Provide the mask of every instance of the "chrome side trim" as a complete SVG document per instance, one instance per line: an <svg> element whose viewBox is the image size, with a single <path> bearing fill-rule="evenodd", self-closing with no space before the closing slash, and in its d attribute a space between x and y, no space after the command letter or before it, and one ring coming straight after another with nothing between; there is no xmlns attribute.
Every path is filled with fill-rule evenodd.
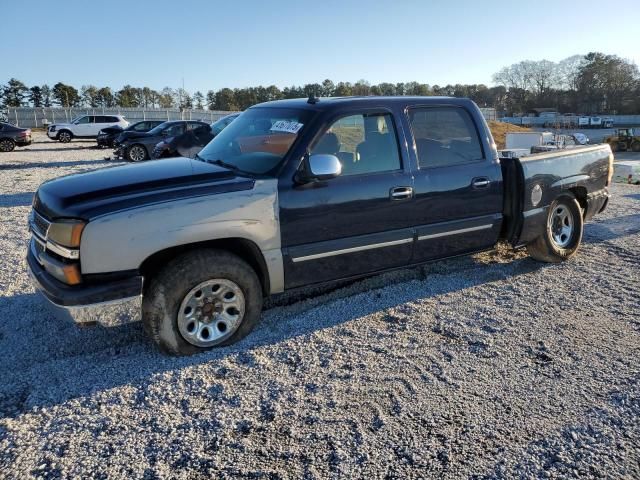
<svg viewBox="0 0 640 480"><path fill-rule="evenodd" d="M431 234L419 236L417 240L424 240L459 234L488 229L493 227L492 223L483 225L454 230Z"/></svg>
<svg viewBox="0 0 640 480"><path fill-rule="evenodd" d="M413 242L413 238L406 238L408 239L403 239L386 242L371 244L355 247L337 250L315 254L299 257L292 258L292 262L296 263L311 260L344 254L391 246L409 243Z"/></svg>
<svg viewBox="0 0 640 480"><path fill-rule="evenodd" d="M79 249L71 249L61 246L54 242L49 239L46 243L46 248L51 251L65 258L72 259L79 259Z"/></svg>

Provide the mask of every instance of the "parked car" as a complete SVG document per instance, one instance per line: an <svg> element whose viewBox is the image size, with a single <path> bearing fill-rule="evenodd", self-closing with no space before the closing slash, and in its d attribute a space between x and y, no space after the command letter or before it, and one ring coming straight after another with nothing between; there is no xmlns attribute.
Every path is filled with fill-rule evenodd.
<svg viewBox="0 0 640 480"><path fill-rule="evenodd" d="M69 142L74 138L96 138L99 134L100 130L117 125L124 129L129 126L129 122L125 120L123 116L119 115L83 115L76 118L69 123L63 124L53 124L48 127L47 134L50 139L59 141L63 143Z"/></svg>
<svg viewBox="0 0 640 480"><path fill-rule="evenodd" d="M30 129L17 127L8 123L0 122L0 152L10 152L14 150L16 146L29 146L32 142L32 133Z"/></svg>
<svg viewBox="0 0 640 480"><path fill-rule="evenodd" d="M152 158L157 159L162 158L183 157L192 158L219 133L235 119L241 114L235 113L224 116L210 125L202 126L195 128L175 137L167 137L160 141L155 147L152 154Z"/></svg>
<svg viewBox="0 0 640 480"><path fill-rule="evenodd" d="M116 138L114 154L117 158L122 158L134 162L136 162L150 159L154 148L158 142L165 138L175 137L189 130L202 126L208 126L207 123L200 121L170 121L164 122L147 132L123 132Z"/></svg>
<svg viewBox="0 0 640 480"><path fill-rule="evenodd" d="M116 139L123 131L146 132L165 122L162 120L145 120L130 125L124 129L118 125L111 127L107 127L101 130L100 131L97 138L97 146L102 147L113 148Z"/></svg>
<svg viewBox="0 0 640 480"><path fill-rule="evenodd" d="M180 158L111 168L65 177L43 183L36 192L30 223L33 233L27 258L36 286L69 317L79 322L109 318L108 308L127 318L141 315L146 330L166 353L187 354L235 342L247 335L259 320L264 296L310 286L345 280L492 248L500 239L517 248L526 247L535 260L558 263L575 255L581 242L584 222L606 209L614 161L609 144L587 146L518 158L499 159L492 136L479 108L469 99L438 97L364 97L274 101L251 107L210 142L195 159Z"/></svg>

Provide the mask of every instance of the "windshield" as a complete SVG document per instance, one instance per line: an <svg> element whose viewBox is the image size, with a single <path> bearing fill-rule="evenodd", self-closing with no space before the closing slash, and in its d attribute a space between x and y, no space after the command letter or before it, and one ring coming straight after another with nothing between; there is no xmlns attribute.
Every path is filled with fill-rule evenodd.
<svg viewBox="0 0 640 480"><path fill-rule="evenodd" d="M158 135L168 126L169 122L163 122L152 129L148 132L152 135Z"/></svg>
<svg viewBox="0 0 640 480"><path fill-rule="evenodd" d="M311 112L300 109L272 108L253 108L244 112L223 130L199 153L199 159L251 174L266 174L278 166L290 149L310 116Z"/></svg>

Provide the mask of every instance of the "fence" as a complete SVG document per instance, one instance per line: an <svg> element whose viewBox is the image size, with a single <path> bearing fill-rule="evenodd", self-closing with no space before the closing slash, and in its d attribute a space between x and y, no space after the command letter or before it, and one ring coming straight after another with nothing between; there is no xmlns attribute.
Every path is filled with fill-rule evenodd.
<svg viewBox="0 0 640 480"><path fill-rule="evenodd" d="M530 126L542 126L556 124L574 127L578 126L578 116L564 116L549 117L506 117L500 118L500 121L517 125ZM612 119L614 127L621 126L640 126L640 115L604 115L599 118L606 119ZM584 128L589 128L585 124Z"/></svg>
<svg viewBox="0 0 640 480"><path fill-rule="evenodd" d="M4 112L8 122L20 127L33 128L42 127L46 122L50 124L57 123L66 123L81 115L122 115L131 123L144 120L198 120L213 122L231 112L223 111L197 110L161 109L129 108L48 108L17 107L11 108Z"/></svg>
<svg viewBox="0 0 640 480"><path fill-rule="evenodd" d="M493 121L497 120L497 116L496 109L492 107L480 107L480 110L484 117L486 121Z"/></svg>

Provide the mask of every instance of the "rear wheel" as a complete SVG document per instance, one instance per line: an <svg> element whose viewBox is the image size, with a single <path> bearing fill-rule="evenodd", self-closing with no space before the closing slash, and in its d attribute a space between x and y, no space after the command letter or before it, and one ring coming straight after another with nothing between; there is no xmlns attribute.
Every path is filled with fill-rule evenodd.
<svg viewBox="0 0 640 480"><path fill-rule="evenodd" d="M583 233L583 219L581 207L573 194L563 194L554 201L549 209L544 233L526 247L531 257L539 261L557 263L566 260L575 254L579 247Z"/></svg>
<svg viewBox="0 0 640 480"><path fill-rule="evenodd" d="M59 132L58 136L58 140L62 143L69 143L72 139L73 136L71 132L67 130L63 130Z"/></svg>
<svg viewBox="0 0 640 480"><path fill-rule="evenodd" d="M146 160L148 156L146 148L142 145L136 144L132 146L127 150L127 157L130 161L135 162Z"/></svg>
<svg viewBox="0 0 640 480"><path fill-rule="evenodd" d="M235 343L247 335L259 320L262 307L262 289L255 271L239 257L226 251L202 249L181 255L172 261L152 279L143 298L143 319L145 330L164 352L176 355L188 355L219 346Z"/></svg>
<svg viewBox="0 0 640 480"><path fill-rule="evenodd" d="M0 139L0 151L5 152L10 152L14 150L16 145L14 140L9 138L2 138L4 139Z"/></svg>

